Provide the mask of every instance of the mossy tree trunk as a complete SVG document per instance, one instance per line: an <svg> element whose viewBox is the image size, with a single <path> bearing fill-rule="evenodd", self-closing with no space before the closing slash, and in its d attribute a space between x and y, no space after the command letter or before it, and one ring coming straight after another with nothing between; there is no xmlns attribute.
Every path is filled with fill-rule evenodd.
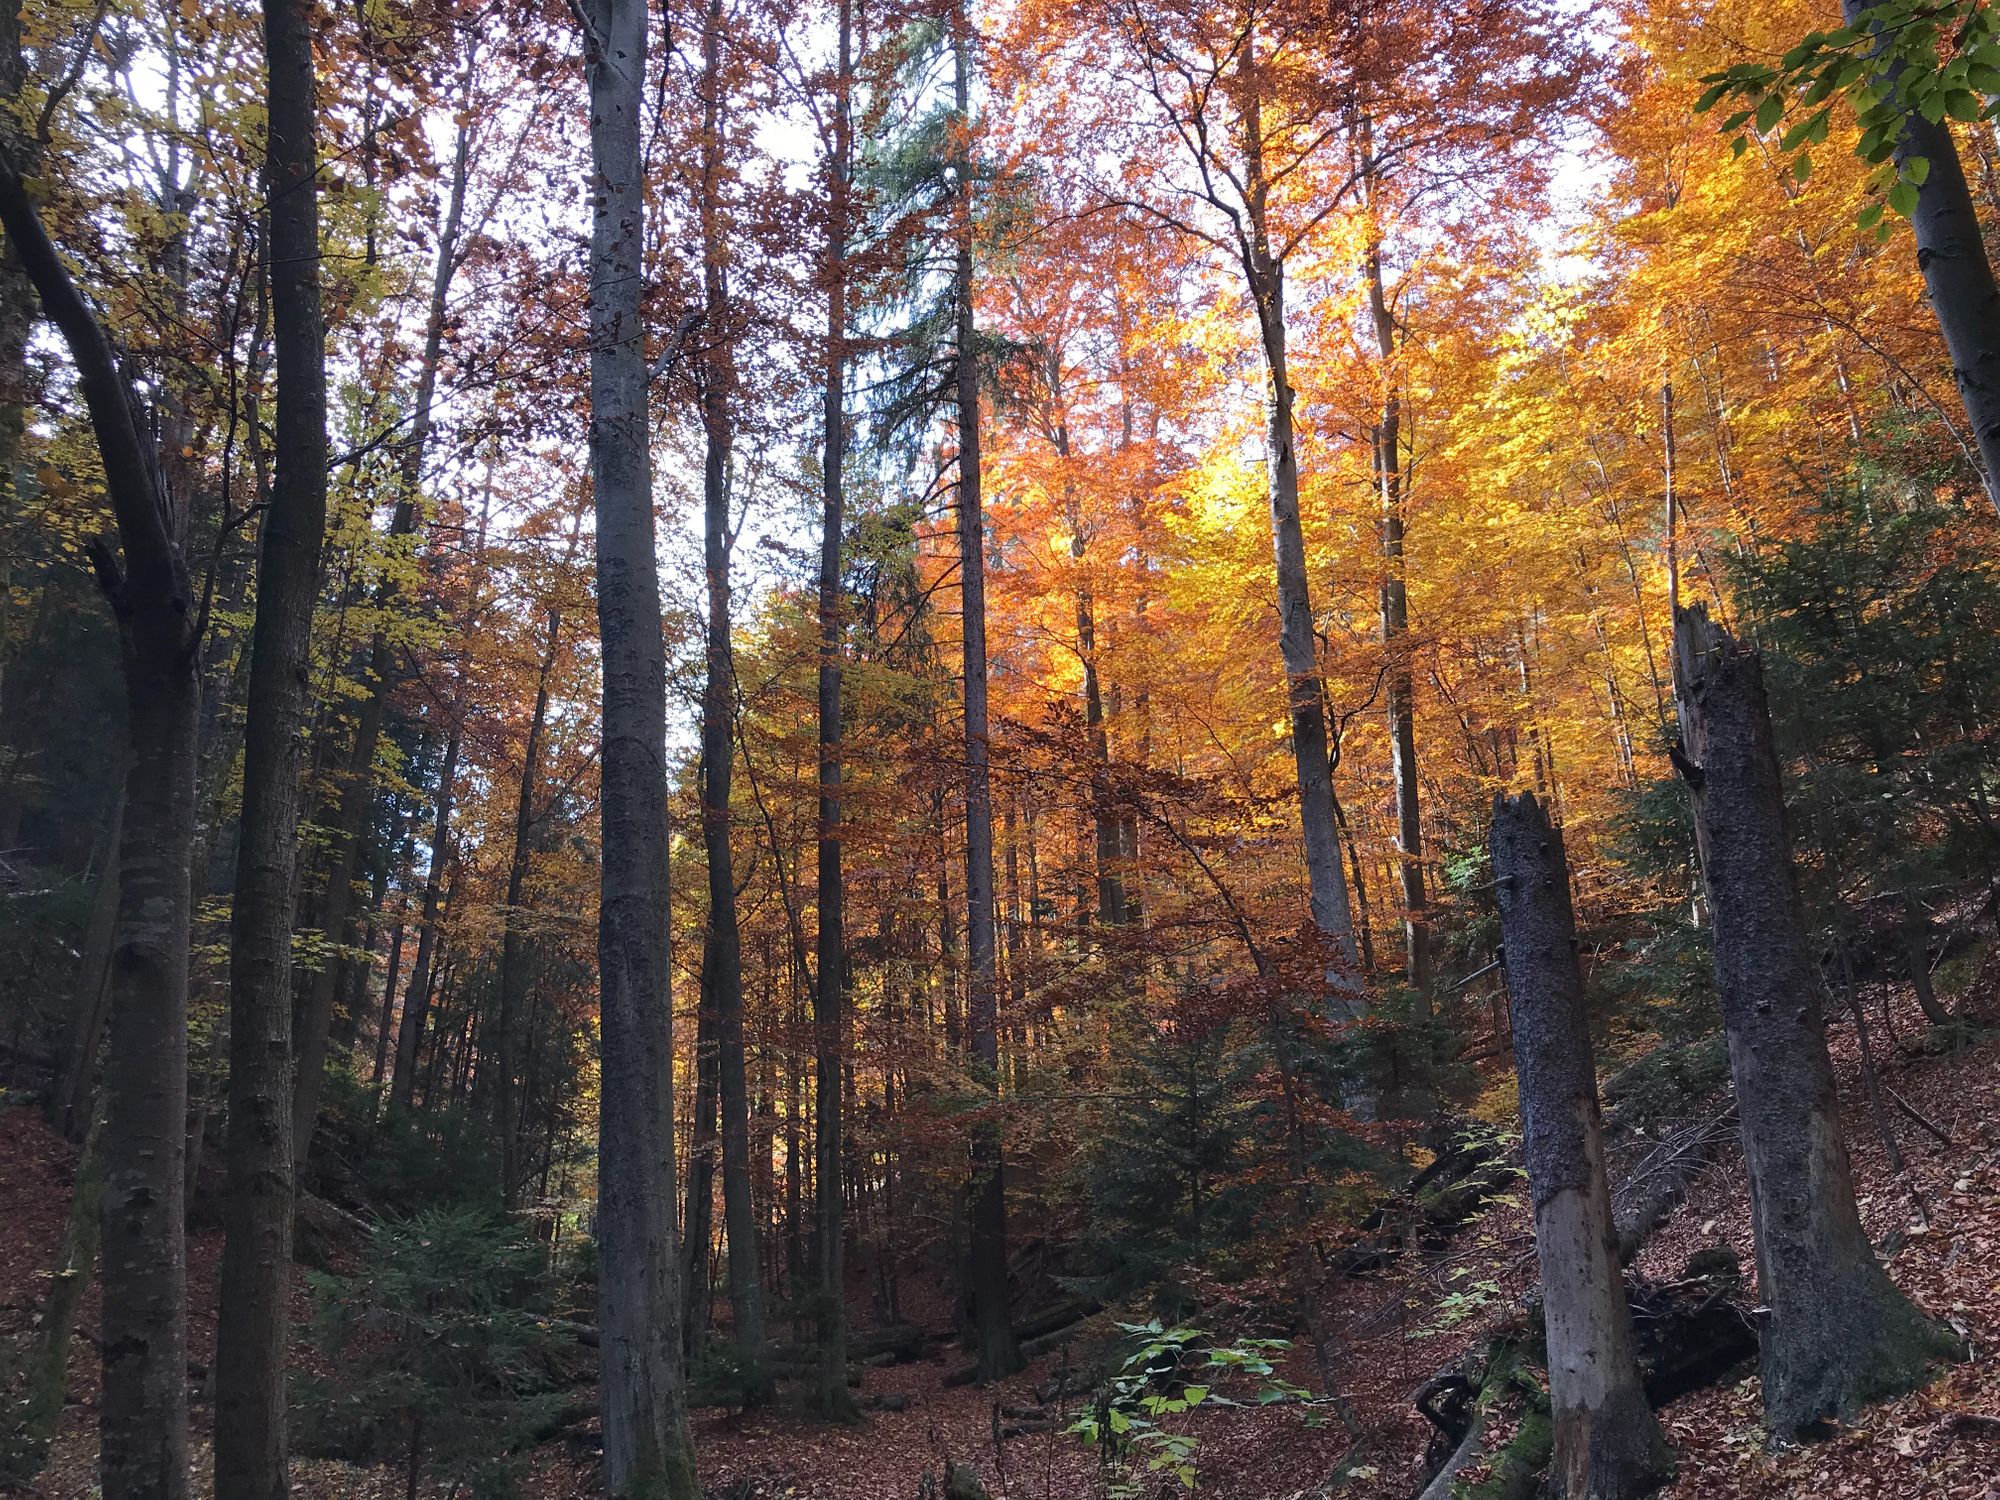
<svg viewBox="0 0 2000 1500"><path fill-rule="evenodd" d="M1921 1382L1928 1363L1957 1353L1957 1341L1923 1315L1890 1281L1863 1232L1840 1122L1815 968L1809 955L1759 654L1739 644L1698 605L1676 614L1674 677L1682 740L1673 755L1691 794L1702 869L1713 917L1716 972L1748 1170L1760 1293L1771 1314L1762 1339L1763 1401L1772 1436L1787 1439Z"/></svg>
<svg viewBox="0 0 2000 1500"><path fill-rule="evenodd" d="M1537 1249L1543 1286L1555 1452L1550 1492L1570 1500L1626 1500L1656 1491L1673 1473L1666 1442L1642 1389L1612 1219L1593 1057L1576 954L1575 929L1563 839L1532 792L1495 799L1490 843L1499 904Z"/></svg>

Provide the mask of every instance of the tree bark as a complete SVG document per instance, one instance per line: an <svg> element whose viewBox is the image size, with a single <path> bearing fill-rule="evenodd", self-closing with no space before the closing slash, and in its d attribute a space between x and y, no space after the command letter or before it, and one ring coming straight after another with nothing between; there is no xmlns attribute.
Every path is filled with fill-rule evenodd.
<svg viewBox="0 0 2000 1500"><path fill-rule="evenodd" d="M998 1379L1021 1368L1023 1362L1010 1321L1003 1146L998 1111L998 1006L994 914L994 877L984 593L984 534L981 489L977 338L973 307L973 217L970 144L966 144L956 164L958 190L955 265L958 452L958 531L963 619L964 739L966 755L966 853L968 1028L973 1071L979 1086L993 1098L993 1110L973 1125L970 1186L972 1217L969 1267L982 1380ZM963 5L954 13L953 34L955 106L960 129L970 129L971 18Z"/></svg>
<svg viewBox="0 0 2000 1500"><path fill-rule="evenodd" d="M670 920L665 751L665 670L647 419L647 376L642 319L644 216L643 132L648 14L646 0L583 0L592 156L590 451L596 513L597 600L603 679L599 951L602 1072L598 1164L603 1482L611 1500L694 1500L698 1492L684 1405L675 1240L672 1023L668 939Z"/></svg>
<svg viewBox="0 0 2000 1500"><path fill-rule="evenodd" d="M50 242L8 152L0 146L0 224L72 355L100 452L120 546L94 545L92 562L118 623L130 740L104 1083L106 1110L102 1212L102 1397L100 1405L100 1484L104 1500L182 1500L188 1491L184 1196L188 986L195 767L199 721L198 614L182 552L184 519L163 482L158 455L144 434L147 413L107 337Z"/></svg>
<svg viewBox="0 0 2000 1500"><path fill-rule="evenodd" d="M1415 745L1414 685L1410 662L1410 630L1405 568L1404 473L1401 461L1401 407L1394 366L1397 343L1395 319L1389 305L1384 278L1378 220L1364 262L1371 317L1384 379L1383 405L1373 434L1382 563L1379 608L1381 641L1387 661L1386 698L1392 783L1397 814L1397 862L1402 897L1407 981L1420 992L1429 988L1430 966L1418 776ZM1381 183L1375 163L1372 125L1364 116L1361 127L1372 208Z"/></svg>
<svg viewBox="0 0 2000 1500"><path fill-rule="evenodd" d="M91 1118L97 1056L102 1038L119 895L118 857L123 818L123 796L121 787L102 838L98 877L88 918L70 1025L51 1086L48 1112L51 1123L68 1139L76 1140Z"/></svg>
<svg viewBox="0 0 2000 1500"><path fill-rule="evenodd" d="M1933 122L1916 109L1906 112L1894 156L1898 165L1917 157L1929 163L1912 218L1918 265L1950 359L1961 400L1975 438L1989 499L2000 511L2000 294L1956 143L1948 121ZM1852 27L1868 27L1880 0L1843 0L1844 21Z"/></svg>
<svg viewBox="0 0 2000 1500"><path fill-rule="evenodd" d="M733 455L736 374L722 198L726 126L723 111L721 0L709 0L704 10L700 227L702 236L705 352L700 379L704 436L704 550L707 590L706 673L702 711L703 769L703 838L707 861L710 937L706 968L715 1012L727 1265L734 1340L746 1364L756 1361L764 1342L755 1210L751 1194L749 1104L744 1050L742 962L730 833L735 707L731 621L730 473Z"/></svg>
<svg viewBox="0 0 2000 1500"><path fill-rule="evenodd" d="M1532 793L1495 798L1491 838L1524 1131L1523 1153L1531 1189L1544 1307L1554 1438L1553 1494L1573 1500L1631 1500L1658 1490L1672 1475L1672 1457L1640 1383L1630 1314L1618 1256L1605 1164L1597 1086L1561 835Z"/></svg>
<svg viewBox="0 0 2000 1500"><path fill-rule="evenodd" d="M497 982L495 1120L501 1154L501 1197L503 1210L511 1212L518 1204L522 1177L516 1085L516 1034L527 988L528 946L522 923L526 881L530 864L541 749L550 699L550 680L558 653L561 628L561 610L551 608L548 615L546 644L538 671L536 695L530 717L518 792L507 888L500 971Z"/></svg>
<svg viewBox="0 0 2000 1500"><path fill-rule="evenodd" d="M816 1215L820 1230L816 1273L818 1304L818 1360L812 1400L825 1415L846 1421L858 1414L848 1387L844 1264L845 1228L839 1169L844 1152L841 1076L847 981L842 833L843 573L848 220L852 159L852 0L839 0L833 132L828 164L828 211L825 273L827 321L822 411L822 529L818 586L819 644L817 687L819 786L816 884L817 926L816 980L813 1003L818 1108L815 1113Z"/></svg>
<svg viewBox="0 0 2000 1500"><path fill-rule="evenodd" d="M1294 415L1295 393L1289 381L1284 285L1286 268L1269 242L1266 186L1263 172L1261 103L1254 83L1245 80L1239 102L1245 176L1245 224L1239 243L1247 286L1255 306L1265 369L1266 462L1280 624L1280 649L1285 672L1312 914L1315 926L1331 944L1339 960L1328 975L1337 1005L1349 1016L1359 1015L1363 999L1355 976L1359 957L1334 818L1330 753L1300 510ZM1245 74L1249 73L1254 42L1246 44Z"/></svg>
<svg viewBox="0 0 2000 1500"><path fill-rule="evenodd" d="M309 705L309 648L327 509L325 328L321 305L316 101L310 0L264 0L263 21L268 63L267 250L276 386L273 471L263 518L246 718L242 805L231 926L227 1192L216 1352L214 1478L217 1500L283 1500L289 1494L286 1375L290 1322L294 1150L305 1154L292 1117L292 958L297 830L303 799L304 726Z"/></svg>
<svg viewBox="0 0 2000 1500"><path fill-rule="evenodd" d="M1883 1271L1862 1228L1838 1113L1816 973L1807 943L1759 654L1736 643L1698 604L1675 615L1674 678L1682 740L1674 753L1693 802L1698 849L1713 922L1716 971L1748 1170L1760 1293L1771 1311L1761 1350L1766 1424L1776 1437L1791 1437L1921 1381L1929 1361L1953 1354L1957 1342L1914 1308Z"/></svg>
<svg viewBox="0 0 2000 1500"><path fill-rule="evenodd" d="M459 248L468 183L472 100L478 54L476 40L468 43L460 80L456 146L428 302L425 333L408 435L400 450L396 506L387 532L391 541L413 534L419 516L422 473L431 427L449 291L460 260ZM370 647L370 689L360 708L346 774L335 814L321 922L329 942L342 942L375 798L374 763L390 692L397 678L397 654L384 630L376 630ZM293 1104L294 1139L301 1169L309 1153L324 1075L327 1038L335 1000L336 966L329 963L316 974L299 1016L299 1055ZM393 607L400 591L393 570L376 586L374 604L379 611Z"/></svg>
<svg viewBox="0 0 2000 1500"><path fill-rule="evenodd" d="M389 1101L390 1115L406 1115L413 1109L420 1050L425 1028L445 871L450 859L450 826L457 766L462 737L462 724L453 722L441 764L425 884L422 899L417 947L400 1017Z"/></svg>
<svg viewBox="0 0 2000 1500"><path fill-rule="evenodd" d="M683 1262L683 1347L691 1354L698 1349L707 1326L709 1257L713 1233L713 1196L720 1137L715 1012L709 978L712 940L704 943L700 980L694 1060L696 1081L691 1121L682 1240Z"/></svg>

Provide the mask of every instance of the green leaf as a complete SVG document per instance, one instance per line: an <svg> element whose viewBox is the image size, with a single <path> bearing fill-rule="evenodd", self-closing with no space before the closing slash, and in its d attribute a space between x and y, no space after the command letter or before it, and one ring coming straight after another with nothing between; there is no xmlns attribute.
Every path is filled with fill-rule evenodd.
<svg viewBox="0 0 2000 1500"><path fill-rule="evenodd" d="M1912 217L1918 200L1918 191L1915 185L1906 180L1899 180L1890 190L1888 197L1888 206L1896 213L1905 218Z"/></svg>
<svg viewBox="0 0 2000 1500"><path fill-rule="evenodd" d="M1918 188L1922 187L1928 179L1930 172L1930 164L1927 158L1919 156L1910 156L1901 165L1901 175Z"/></svg>
<svg viewBox="0 0 2000 1500"><path fill-rule="evenodd" d="M1804 183L1809 179L1812 169L1812 160L1809 153L1801 153L1795 160L1793 166L1793 178L1800 183Z"/></svg>
<svg viewBox="0 0 2000 1500"><path fill-rule="evenodd" d="M1766 96L1757 108L1755 116L1756 128L1760 134L1767 133L1774 128L1782 116L1784 108L1784 101L1781 95L1774 93Z"/></svg>
<svg viewBox="0 0 2000 1500"><path fill-rule="evenodd" d="M1191 1407L1203 1401L1209 1395L1209 1388L1196 1385L1191 1385L1186 1387L1184 1392L1186 1405Z"/></svg>
<svg viewBox="0 0 2000 1500"><path fill-rule="evenodd" d="M1698 97L1694 105L1694 113L1704 114L1714 107L1729 90L1729 83L1723 82L1711 85Z"/></svg>
<svg viewBox="0 0 2000 1500"><path fill-rule="evenodd" d="M1981 106L1978 99L1970 90L1956 89L1946 94L1945 109L1951 118L1962 123L1971 123L1978 120Z"/></svg>
<svg viewBox="0 0 2000 1500"><path fill-rule="evenodd" d="M1886 207L1881 203L1873 203L1864 208L1857 214L1856 223L1858 228L1865 231L1872 229L1881 221Z"/></svg>
<svg viewBox="0 0 2000 1500"><path fill-rule="evenodd" d="M1780 139L1780 149L1787 152L1792 151L1811 137L1815 129L1822 128L1831 107L1827 106L1788 129Z"/></svg>

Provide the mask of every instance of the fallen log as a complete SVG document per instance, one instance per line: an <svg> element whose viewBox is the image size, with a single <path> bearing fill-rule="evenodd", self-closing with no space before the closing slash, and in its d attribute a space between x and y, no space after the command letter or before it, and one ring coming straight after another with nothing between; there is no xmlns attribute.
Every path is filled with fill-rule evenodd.
<svg viewBox="0 0 2000 1500"><path fill-rule="evenodd" d="M1477 1466L1485 1475L1477 1492L1482 1500L1526 1500L1537 1492L1554 1450L1547 1391L1540 1374L1539 1308L1531 1307L1528 1321L1504 1332L1423 1383L1412 1396L1412 1405L1435 1430L1424 1471L1431 1475L1418 1500L1457 1500L1453 1481ZM1655 1410L1690 1392L1723 1382L1757 1355L1755 1319L1741 1297L1742 1276L1732 1251L1700 1251L1673 1282L1628 1284L1638 1362L1646 1397Z"/></svg>
<svg viewBox="0 0 2000 1500"><path fill-rule="evenodd" d="M1620 1264L1629 1266L1646 1243L1682 1201L1694 1180L1713 1162L1716 1154L1737 1132L1737 1115L1733 1102L1717 1112L1671 1133L1651 1148L1619 1182L1613 1193L1614 1220Z"/></svg>

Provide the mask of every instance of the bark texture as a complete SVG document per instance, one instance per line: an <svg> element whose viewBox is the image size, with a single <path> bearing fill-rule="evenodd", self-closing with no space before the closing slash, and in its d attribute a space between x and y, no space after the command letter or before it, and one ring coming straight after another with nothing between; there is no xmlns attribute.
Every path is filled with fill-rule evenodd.
<svg viewBox="0 0 2000 1500"><path fill-rule="evenodd" d="M1631 1317L1618 1257L1604 1157L1600 1113L1562 838L1532 792L1495 798L1491 839L1524 1131L1523 1155L1529 1178L1543 1291L1554 1442L1551 1493L1569 1500L1628 1500L1653 1493L1672 1476L1666 1441L1645 1396L1635 1358Z"/></svg>
<svg viewBox="0 0 2000 1500"><path fill-rule="evenodd" d="M92 563L118 623L129 740L104 1079L106 1113L102 1202L100 1483L103 1500L178 1500L188 1492L184 1200L190 880L200 699L197 665L199 618L183 557L184 519L166 487L140 395L125 375L111 343L49 240L10 155L0 146L0 224L72 356L100 453L119 540L118 555L103 543L92 546Z"/></svg>
<svg viewBox="0 0 2000 1500"><path fill-rule="evenodd" d="M584 0L592 172L590 450L596 510L597 609L602 657L601 882L599 946L602 1071L598 1167L603 1481L611 1500L693 1500L698 1493L684 1405L675 1238L672 1029L668 935L670 919L665 754L665 671L647 420L647 381L642 324L644 189L642 146L648 16L645 0Z"/></svg>
<svg viewBox="0 0 2000 1500"><path fill-rule="evenodd" d="M848 1387L844 1270L845 1230L841 1167L844 1156L841 1043L845 1034L846 962L842 817L843 566L848 223L852 161L852 10L850 0L840 0L837 23L838 58L829 167L826 278L827 318L822 420L822 528L818 596L820 634L817 687L819 786L816 898L818 925L813 1011L816 1065L815 1176L818 1234L818 1360L812 1399L824 1414L846 1420L858 1415Z"/></svg>
<svg viewBox="0 0 2000 1500"><path fill-rule="evenodd" d="M980 467L980 422L976 330L973 306L971 164L968 156L959 161L959 204L955 263L958 454L958 534L962 599L966 830L968 1029L974 1077L999 1103L998 1006L984 578L984 535ZM970 1281L982 1379L996 1379L1020 1369L1023 1362L1009 1312L1003 1145L998 1118L992 1113L974 1124L971 1153ZM969 121L971 21L962 7L954 19L955 99L959 120Z"/></svg>
<svg viewBox="0 0 2000 1500"><path fill-rule="evenodd" d="M268 70L265 184L275 374L274 461L262 529L246 718L242 808L231 929L226 1235L222 1262L216 1356L214 1457L216 1500L282 1500L289 1493L286 1389L294 1176L292 958L297 839L310 682L308 651L327 508L325 329L321 305L315 90L310 0L266 0L263 15Z"/></svg>
<svg viewBox="0 0 2000 1500"><path fill-rule="evenodd" d="M1791 1437L1921 1382L1929 1362L1954 1355L1957 1341L1923 1316L1889 1280L1862 1229L1840 1122L1816 973L1807 943L1759 654L1736 643L1698 604L1675 615L1674 687L1682 740L1674 756L1691 793L1703 874L1713 918L1716 972L1748 1170L1760 1292L1770 1311L1761 1349L1767 1426L1776 1437Z"/></svg>

